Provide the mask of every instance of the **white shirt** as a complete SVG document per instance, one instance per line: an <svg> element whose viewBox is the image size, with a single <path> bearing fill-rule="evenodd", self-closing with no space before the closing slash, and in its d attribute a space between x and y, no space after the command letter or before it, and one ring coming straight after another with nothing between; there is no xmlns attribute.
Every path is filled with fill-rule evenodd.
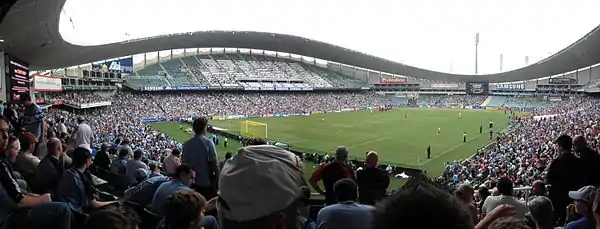
<svg viewBox="0 0 600 229"><path fill-rule="evenodd" d="M487 214L493 210L497 207L501 205L506 204L513 206L515 209L516 213L515 217L522 219L525 219L525 214L529 211L526 205L512 196L498 195L500 196L491 196L487 197L482 206L482 211L486 213Z"/></svg>
<svg viewBox="0 0 600 229"><path fill-rule="evenodd" d="M91 127L87 124L86 123L82 123L80 124L79 124L76 131L73 135L75 140L75 146L78 146L84 144L91 145L92 133Z"/></svg>
<svg viewBox="0 0 600 229"><path fill-rule="evenodd" d="M65 123L60 123L57 127L59 133L67 133L67 127L63 124Z"/></svg>

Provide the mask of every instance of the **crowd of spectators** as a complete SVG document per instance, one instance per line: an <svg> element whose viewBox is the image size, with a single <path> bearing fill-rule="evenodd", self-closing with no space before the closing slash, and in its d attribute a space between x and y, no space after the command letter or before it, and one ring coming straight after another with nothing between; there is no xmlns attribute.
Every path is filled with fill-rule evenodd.
<svg viewBox="0 0 600 229"><path fill-rule="evenodd" d="M69 112L54 109L44 112L23 95L24 113L16 116L28 121L21 126L5 119L0 119L0 177L2 182L0 198L0 225L9 228L133 228L205 229L228 228L366 228L383 229L414 225L425 228L549 228L566 223L566 228L594 228L600 219L597 190L600 180L600 157L597 153L599 109L598 100L590 97L576 97L535 113L544 117L515 117L510 124L510 131L499 135L490 146L483 149L465 162L447 163L444 178L448 183L435 183L422 176L414 176L400 189L386 197L385 190L389 184L388 173L379 169L377 152L368 152L365 156L365 166L356 173L347 167L347 150L343 147L337 148L334 160L319 167L308 182L302 181L302 159L287 150L257 141L252 145L240 148L235 155L223 163L218 162L213 141L206 138L207 120L199 118L192 125L196 135L182 145L139 121L144 118L159 118L191 115L182 104L201 104L195 114L231 114L258 115L264 113L295 113L385 104L387 97L361 92L328 92L276 94L264 93L149 94L117 93L113 105L81 112ZM119 200L98 190L91 172L93 167L122 177L129 188ZM327 205L313 218L309 217L311 198L309 185L325 196ZM536 186L530 199L515 198L514 186ZM465 96L435 101L471 103L481 98ZM168 170L161 170L153 161L164 161ZM552 186L546 193L543 180ZM321 190L319 182L323 182L326 190ZM577 154L571 154L572 143ZM451 195L446 184L455 192ZM32 133L22 131L33 129Z"/></svg>
<svg viewBox="0 0 600 229"><path fill-rule="evenodd" d="M54 93L47 93L35 99L43 99L47 101L58 100L62 100L69 104L79 105L83 104L92 103L97 103L101 102L112 101L112 98L103 97L96 93L89 91L68 91L70 92Z"/></svg>
<svg viewBox="0 0 600 229"><path fill-rule="evenodd" d="M438 106L442 107L453 106L477 106L481 105L486 98L486 96L470 95L420 95L418 98L418 104L426 106Z"/></svg>

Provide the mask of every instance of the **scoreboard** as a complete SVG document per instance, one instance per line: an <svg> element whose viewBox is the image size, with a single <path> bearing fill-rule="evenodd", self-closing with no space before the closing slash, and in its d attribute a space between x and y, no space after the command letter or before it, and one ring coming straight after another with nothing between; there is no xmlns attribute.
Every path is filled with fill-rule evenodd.
<svg viewBox="0 0 600 229"><path fill-rule="evenodd" d="M21 93L29 93L30 87L29 64L7 54L6 53L4 57L5 63L6 73L5 77L7 98L8 101L13 102L18 101Z"/></svg>
<svg viewBox="0 0 600 229"><path fill-rule="evenodd" d="M476 95L487 95L489 91L489 83L472 82L468 82L466 85L466 90L467 94Z"/></svg>

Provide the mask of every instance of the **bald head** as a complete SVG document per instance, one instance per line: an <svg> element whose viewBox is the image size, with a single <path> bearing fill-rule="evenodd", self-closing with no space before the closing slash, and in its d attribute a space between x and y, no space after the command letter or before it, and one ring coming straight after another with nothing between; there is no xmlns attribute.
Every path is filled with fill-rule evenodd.
<svg viewBox="0 0 600 229"><path fill-rule="evenodd" d="M374 151L369 151L366 156L365 162L368 167L372 168L377 166L379 158L378 153Z"/></svg>
<svg viewBox="0 0 600 229"><path fill-rule="evenodd" d="M546 189L545 184L544 182L540 180L537 180L533 182L532 187L532 194L535 195L540 195L542 196L546 194Z"/></svg>
<svg viewBox="0 0 600 229"><path fill-rule="evenodd" d="M585 139L582 135L578 135L573 138L573 145L576 151L581 152L581 150L587 148L587 144Z"/></svg>
<svg viewBox="0 0 600 229"><path fill-rule="evenodd" d="M57 138L50 138L48 141L47 145L48 151L51 155L58 156L60 156L62 152L62 145L61 141Z"/></svg>

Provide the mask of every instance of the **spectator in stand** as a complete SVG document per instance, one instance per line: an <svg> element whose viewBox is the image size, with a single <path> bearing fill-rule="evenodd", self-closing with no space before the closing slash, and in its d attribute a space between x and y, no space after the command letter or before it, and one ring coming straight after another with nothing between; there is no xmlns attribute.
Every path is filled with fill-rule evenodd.
<svg viewBox="0 0 600 229"><path fill-rule="evenodd" d="M334 194L338 203L324 207L319 211L316 224L318 228L329 229L359 229L368 228L371 221L371 215L374 208L369 205L363 205L358 203L358 190L356 183L351 179L345 178L338 181L334 184Z"/></svg>
<svg viewBox="0 0 600 229"><path fill-rule="evenodd" d="M552 201L555 208L555 219L559 225L565 224L566 209L567 205L571 202L568 196L568 192L571 190L576 190L583 186L586 178L584 176L586 175L584 170L582 161L571 152L572 144L572 138L566 135L561 135L555 142L558 146L559 156L552 161L548 169L548 173L546 177L547 183L551 185L549 193L549 196Z"/></svg>
<svg viewBox="0 0 600 229"><path fill-rule="evenodd" d="M147 171L149 170L149 169L148 165L141 161L143 154L144 153L140 150L138 149L134 151L134 155L133 158L126 162L126 176L128 177L130 184L133 184L137 183L135 176L136 172L141 168Z"/></svg>
<svg viewBox="0 0 600 229"><path fill-rule="evenodd" d="M516 213L515 217L517 217L521 219L525 219L525 215L528 211L527 206L513 196L513 183L509 178L503 177L498 181L496 186L499 194L498 196L491 196L487 197L482 206L482 211L486 214L492 211L496 208L501 205L509 205L515 208Z"/></svg>
<svg viewBox="0 0 600 229"><path fill-rule="evenodd" d="M539 196L546 196L547 194L546 185L543 181L539 180L535 180L537 181L534 181L532 186L531 189L529 200L531 200Z"/></svg>
<svg viewBox="0 0 600 229"><path fill-rule="evenodd" d="M150 173L148 177L149 178L151 178L159 176L163 176L163 174L161 174L159 166L155 163L150 163L149 166Z"/></svg>
<svg viewBox="0 0 600 229"><path fill-rule="evenodd" d="M530 214L532 218L535 223L536 227L535 229L554 229L554 222L553 218L554 214L554 209L552 203L550 199L544 196L537 196L532 199L527 203Z"/></svg>
<svg viewBox="0 0 600 229"><path fill-rule="evenodd" d="M61 142L56 138L52 138L48 140L47 145L49 152L41 161L35 172L32 183L31 182L32 190L36 193L50 193L54 195L57 195L56 189L58 184L64 173L70 166L66 161L65 161Z"/></svg>
<svg viewBox="0 0 600 229"><path fill-rule="evenodd" d="M151 210L155 213L160 215L164 215L163 209L163 205L167 199L168 196L176 191L185 190L193 190L189 187L195 182L196 173L192 167L186 164L182 164L177 168L172 180L166 182L161 184L156 191L153 197L151 206Z"/></svg>
<svg viewBox="0 0 600 229"><path fill-rule="evenodd" d="M180 165L181 165L181 153L179 149L173 149L170 154L170 155L165 158L163 163L166 171L167 175L171 175L175 173L176 168Z"/></svg>
<svg viewBox="0 0 600 229"><path fill-rule="evenodd" d="M94 158L94 165L100 168L105 170L109 170L111 167L111 161L110 156L108 150L109 145L105 143L103 144L102 144L99 152L97 152Z"/></svg>
<svg viewBox="0 0 600 229"><path fill-rule="evenodd" d="M161 176L162 177L154 177L147 180L141 185L140 189L134 189L129 192L129 196L125 196L124 200L133 202L140 206L147 206L151 204L154 195L162 183L167 182L168 178Z"/></svg>
<svg viewBox="0 0 600 229"><path fill-rule="evenodd" d="M93 137L93 133L91 128L86 122L84 117L81 116L77 118L77 122L78 124L75 131L72 135L73 139L75 142L75 146L79 146L83 144L91 145L92 143Z"/></svg>
<svg viewBox="0 0 600 229"><path fill-rule="evenodd" d="M148 171L143 168L138 168L140 169L137 169L134 175L135 179L136 179L136 183L131 186L130 188L125 191L124 196L125 194L125 199L127 199L137 192L139 192L149 178L149 174Z"/></svg>
<svg viewBox="0 0 600 229"><path fill-rule="evenodd" d="M232 154L231 152L227 152L225 155L225 158L222 160L221 161L219 164L219 168L222 169L222 168L226 162L227 161L232 158Z"/></svg>
<svg viewBox="0 0 600 229"><path fill-rule="evenodd" d="M138 229L138 225L142 222L141 221L138 216L135 212L127 210L121 207L109 207L109 208L100 210L92 213L86 220L83 228L88 229Z"/></svg>
<svg viewBox="0 0 600 229"><path fill-rule="evenodd" d="M356 177L358 186L359 198L359 202L362 204L373 205L377 202L385 197L387 193L387 189L390 183L390 178L388 174L383 170L378 168L378 163L379 157L377 153L373 151L367 153L365 161L365 168L361 170L357 171Z"/></svg>
<svg viewBox="0 0 600 229"><path fill-rule="evenodd" d="M131 147L131 143L129 139L124 139L121 143L121 144L118 149L119 149L119 152L124 149L127 151L126 160L132 158L133 158L133 149Z"/></svg>
<svg viewBox="0 0 600 229"><path fill-rule="evenodd" d="M91 210L96 209L115 203L112 201L105 202L103 201L99 201L98 193L93 184L91 176L88 170L92 163L92 157L89 150L78 146L73 152L73 168L67 169L58 184L57 191L58 199L68 204L72 211L80 213L85 213Z"/></svg>
<svg viewBox="0 0 600 229"><path fill-rule="evenodd" d="M310 206L310 191L302 177L302 163L300 158L294 154L284 149L270 145L258 145L240 148L235 156L225 163L219 178L220 193L217 206L222 228L227 229L283 228L281 229L307 228L305 224L311 224L304 214Z"/></svg>
<svg viewBox="0 0 600 229"><path fill-rule="evenodd" d="M333 191L333 187L335 183L339 180L346 178L354 179L354 173L352 169L347 166L348 158L348 152L345 146L341 146L336 149L335 153L335 157L334 161L330 163L324 164L317 168L313 173L309 181L314 190L321 194L325 196L325 201L327 205L335 204L337 202ZM322 190L318 183L318 182L322 180L325 187L325 191Z"/></svg>
<svg viewBox="0 0 600 229"><path fill-rule="evenodd" d="M590 185L596 187L600 186L600 155L594 150L588 147L587 143L584 137L578 134L573 140L573 145L575 152L579 153L579 156L583 164L584 168L585 176L588 179L585 181L585 185Z"/></svg>
<svg viewBox="0 0 600 229"><path fill-rule="evenodd" d="M217 189L216 182L219 171L219 163L215 146L213 141L212 141L205 136L207 132L208 120L202 117L195 119L192 126L195 134L196 135L183 144L182 161L191 165L197 173L194 188L207 199L211 199L217 196Z"/></svg>
<svg viewBox="0 0 600 229"><path fill-rule="evenodd" d="M71 221L71 212L65 203L52 202L50 193L46 193L41 195L27 194L22 191L15 180L11 165L16 159L17 154L9 155L8 145L9 135L9 121L0 117L0 215L0 224L8 228L18 228L45 229L52 225L52 228L61 229L69 229Z"/></svg>
<svg viewBox="0 0 600 229"><path fill-rule="evenodd" d="M68 134L68 132L67 128L65 124L65 119L61 117L59 120L59 121L56 128L57 128L57 131L60 137L60 134Z"/></svg>
<svg viewBox="0 0 600 229"><path fill-rule="evenodd" d="M39 106L33 102L31 97L29 93L21 93L19 99L21 103L22 103L24 107L22 119L22 125L25 131L32 133L37 139L40 139L44 136L42 135L43 127L41 126L45 125L44 117L44 113L40 106Z"/></svg>
<svg viewBox="0 0 600 229"><path fill-rule="evenodd" d="M567 214L571 214L567 218L571 217L575 218L575 213L583 217L568 223L565 228L568 229L583 229L594 228L596 227L595 222L593 218L593 207L594 199L597 194L597 188L593 186L585 186L576 191L570 191L569 196L574 202L574 204L568 206Z"/></svg>
<svg viewBox="0 0 600 229"><path fill-rule="evenodd" d="M419 228L473 228L473 223L468 213L455 198L446 191L439 189L429 180L423 177L412 177L407 183L391 196L383 200L377 205L373 215L372 223L370 228L375 229L393 229L398 228L398 225L418 225Z"/></svg>
<svg viewBox="0 0 600 229"><path fill-rule="evenodd" d="M38 142L36 137L32 133L26 132L21 135L19 140L21 147L21 152L17 158L14 166L14 170L22 174L26 180L31 181L32 177L34 174L36 169L40 162L40 159L33 155L35 148L36 143Z"/></svg>
<svg viewBox="0 0 600 229"><path fill-rule="evenodd" d="M126 158L128 157L129 153L130 152L126 149L122 148L119 152L118 156L111 164L111 169L114 173L118 174L125 175L127 170L127 162Z"/></svg>
<svg viewBox="0 0 600 229"><path fill-rule="evenodd" d="M454 191L454 194L457 198L462 206L466 209L470 216L473 222L473 223L477 223L478 220L477 209L473 203L474 195L474 188L469 184L463 184L458 187L458 189Z"/></svg>
<svg viewBox="0 0 600 229"><path fill-rule="evenodd" d="M187 229L191 228L214 229L218 229L219 225L214 216L205 216L204 214L207 210L207 202L201 194L191 190L179 190L181 191L176 191L169 195L163 206L163 210L165 213L164 221L156 229Z"/></svg>
<svg viewBox="0 0 600 229"><path fill-rule="evenodd" d="M493 221L489 226L488 229L532 229L527 226L525 220L514 217L504 217Z"/></svg>
<svg viewBox="0 0 600 229"><path fill-rule="evenodd" d="M41 160L42 159L47 155L48 151L47 144L49 140L50 139L55 137L54 132L55 131L49 130L46 137L38 146L36 150L35 155L37 157Z"/></svg>

